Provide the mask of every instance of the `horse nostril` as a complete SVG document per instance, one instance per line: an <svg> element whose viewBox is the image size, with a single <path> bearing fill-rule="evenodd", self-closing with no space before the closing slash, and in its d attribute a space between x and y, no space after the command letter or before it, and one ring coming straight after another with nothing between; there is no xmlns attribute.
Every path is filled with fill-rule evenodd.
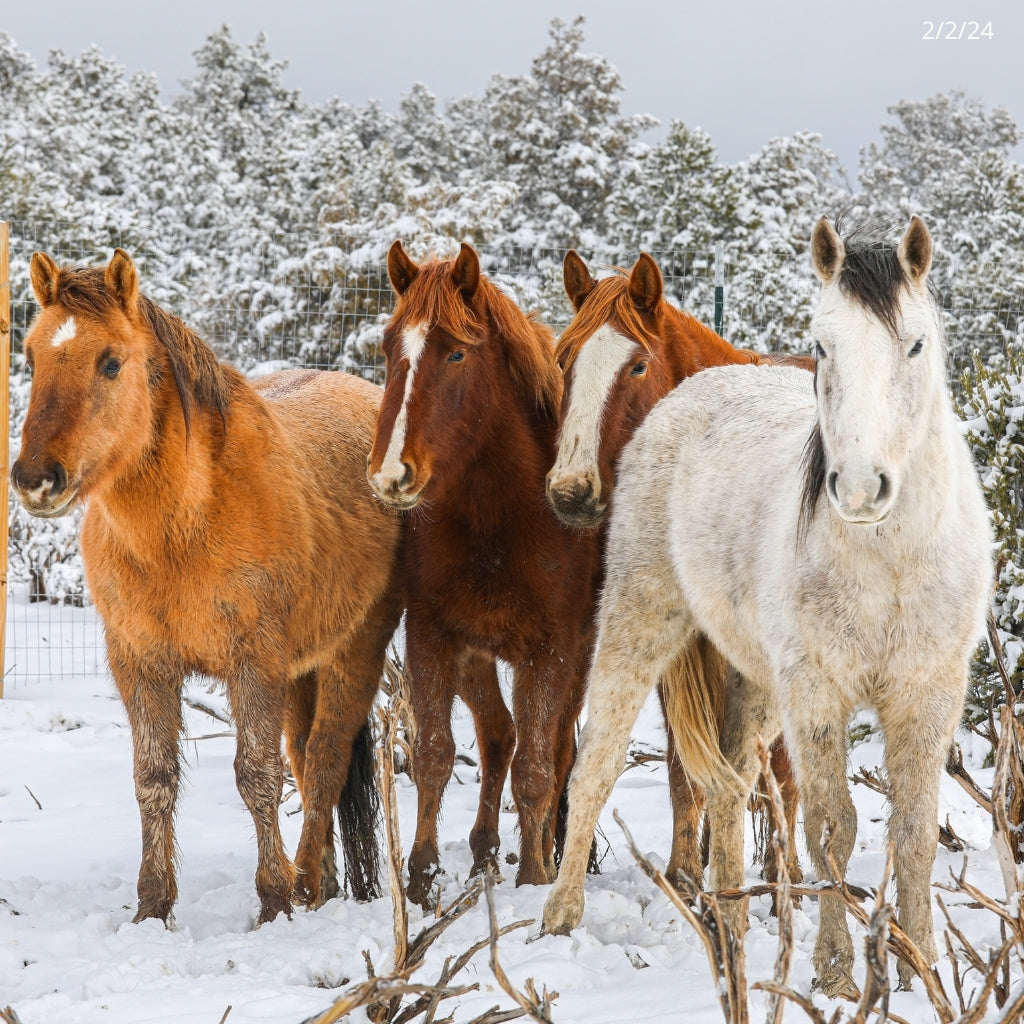
<svg viewBox="0 0 1024 1024"><path fill-rule="evenodd" d="M410 464L403 462L401 464L404 468L404 472L399 484L400 487L407 487L413 481L413 469Z"/></svg>
<svg viewBox="0 0 1024 1024"><path fill-rule="evenodd" d="M67 474L62 464L58 463L54 463L51 467L51 473L53 481L51 488L51 495L57 495L62 493L66 490L67 484Z"/></svg>
<svg viewBox="0 0 1024 1024"><path fill-rule="evenodd" d="M838 502L837 484L838 476L838 471L834 471L829 473L827 479L827 487L830 497L834 500Z"/></svg>
<svg viewBox="0 0 1024 1024"><path fill-rule="evenodd" d="M884 472L879 475L879 486L876 498L876 503L881 504L888 500L891 492L891 484L889 478Z"/></svg>

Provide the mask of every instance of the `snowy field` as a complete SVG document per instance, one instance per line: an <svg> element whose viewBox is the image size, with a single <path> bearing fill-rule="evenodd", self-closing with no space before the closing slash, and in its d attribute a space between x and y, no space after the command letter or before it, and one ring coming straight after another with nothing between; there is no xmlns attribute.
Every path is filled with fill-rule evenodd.
<svg viewBox="0 0 1024 1024"><path fill-rule="evenodd" d="M347 985L366 979L365 950L381 975L389 972L393 947L391 899L365 905L335 899L316 912L299 911L256 930L254 828L232 781L233 741L213 717L187 709L184 751L187 773L177 819L180 894L172 930L155 921L132 925L140 845L127 722L110 679L95 670L74 678L37 677L18 681L0 703L0 1007L13 1006L23 1024L251 1024L296 1024L326 1009ZM514 867L495 891L499 926L534 918L534 925L507 934L498 943L502 966L520 989L532 977L538 991L558 992L551 1018L559 1024L612 1024L679 1021L702 1024L723 1020L700 939L634 863L610 811L617 806L641 848L663 867L669 844L668 795L664 765L635 767L622 775L601 823L610 846L600 876L588 878L584 924L569 937L538 936L546 887L513 887ZM446 903L460 894L471 862L468 839L479 790L474 767L459 765L444 806L442 837ZM942 780L942 813L969 845L968 880L996 898L1003 892L986 816L952 780ZM848 877L859 885L876 886L884 865L884 801L864 786L853 787L861 823ZM493 977L484 948L455 982L480 986L439 1011L467 1023L494 1006L514 1006ZM413 981L436 982L446 956L457 956L487 934L487 907L483 899L444 934ZM754 899L746 945L748 982L771 979L777 948L777 926L764 899ZM806 898L796 912L793 988L810 994L817 905ZM967 907L962 895L943 893L958 925L983 955L1002 942L994 915ZM913 1024L935 1020L919 983L913 992L893 994L890 1010ZM406 776L398 779L401 828L406 852L413 834L416 795ZM294 852L302 818L294 794L280 808L285 844ZM964 758L978 783L990 787L991 773L979 767L985 744L966 737ZM634 737L661 747L663 732L654 707L647 706ZM933 879L943 883L961 869L963 857L940 848ZM854 748L851 767L879 765L882 745L873 739ZM474 757L470 716L459 705L456 724L460 751ZM514 814L502 815L503 852L517 849ZM863 930L854 929L858 980L864 977ZM751 992L751 1021L764 1020L765 996ZM196 695L223 707L222 697L196 684ZM423 913L410 906L410 933L419 931ZM947 991L955 1001L951 967L940 966ZM829 1018L835 1006L817 992L813 1000ZM801 1008L789 1005L786 1020L807 1020ZM747 881L759 878L751 863Z"/></svg>

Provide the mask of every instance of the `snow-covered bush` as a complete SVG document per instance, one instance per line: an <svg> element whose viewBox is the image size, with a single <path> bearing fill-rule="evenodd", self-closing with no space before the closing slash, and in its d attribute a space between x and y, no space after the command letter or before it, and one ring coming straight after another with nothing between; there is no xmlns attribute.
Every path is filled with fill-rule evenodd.
<svg viewBox="0 0 1024 1024"><path fill-rule="evenodd" d="M1017 346L1007 349L1005 364L996 370L985 365L976 353L973 372L962 377L966 430L991 513L996 540L995 554L998 573L992 608L1013 690L1019 695L1024 684L1024 348ZM973 667L967 714L973 721L986 716L990 703L1003 704L1003 688L992 651L984 644Z"/></svg>

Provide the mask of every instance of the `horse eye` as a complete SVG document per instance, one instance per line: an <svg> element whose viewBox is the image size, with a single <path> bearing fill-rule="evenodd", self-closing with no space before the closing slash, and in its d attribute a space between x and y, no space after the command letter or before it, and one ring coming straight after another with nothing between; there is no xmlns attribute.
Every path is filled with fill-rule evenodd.
<svg viewBox="0 0 1024 1024"><path fill-rule="evenodd" d="M634 365L631 369L630 374L631 377L641 377L647 372L647 361L641 360Z"/></svg>
<svg viewBox="0 0 1024 1024"><path fill-rule="evenodd" d="M815 341L815 345L814 352L816 359L820 360L827 358L827 354L819 342Z"/></svg>
<svg viewBox="0 0 1024 1024"><path fill-rule="evenodd" d="M115 379L118 375L122 365L121 361L115 358L110 358L103 365L101 371L104 376L111 380Z"/></svg>
<svg viewBox="0 0 1024 1024"><path fill-rule="evenodd" d="M922 351L924 338L922 338L917 340L910 350L907 356L912 357L918 355Z"/></svg>
<svg viewBox="0 0 1024 1024"><path fill-rule="evenodd" d="M447 358L447 363L458 363L464 360L465 356L465 352L462 350L455 350Z"/></svg>

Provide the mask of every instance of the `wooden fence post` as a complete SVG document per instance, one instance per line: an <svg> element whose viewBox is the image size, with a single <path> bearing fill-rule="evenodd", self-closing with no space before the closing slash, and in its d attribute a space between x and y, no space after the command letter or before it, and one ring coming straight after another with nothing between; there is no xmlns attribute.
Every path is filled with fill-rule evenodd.
<svg viewBox="0 0 1024 1024"><path fill-rule="evenodd" d="M9 378L11 351L11 299L9 241L9 223L0 222L0 436L0 465L2 469L2 491L4 499L0 504L0 699L3 699L4 686L8 583L9 500L8 493L10 430L9 415Z"/></svg>

